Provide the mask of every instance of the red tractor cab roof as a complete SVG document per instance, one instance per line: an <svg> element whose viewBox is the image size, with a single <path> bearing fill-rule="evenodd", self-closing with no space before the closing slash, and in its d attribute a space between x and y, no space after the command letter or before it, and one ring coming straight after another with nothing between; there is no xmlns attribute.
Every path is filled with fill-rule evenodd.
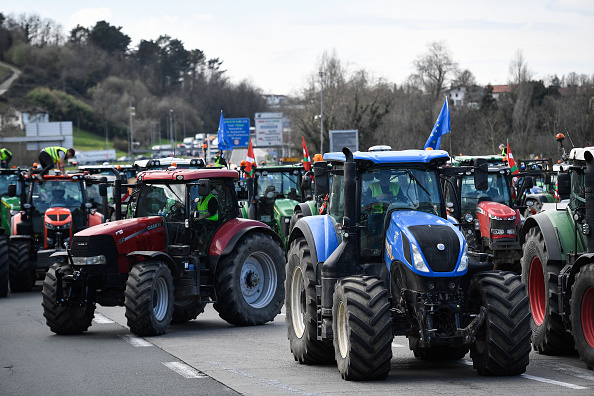
<svg viewBox="0 0 594 396"><path fill-rule="evenodd" d="M164 182L168 181L187 182L201 179L220 178L229 178L237 180L239 179L239 175L237 171L223 168L206 168L204 169L180 169L164 170L144 171L139 173L138 178L139 181L147 182L154 181L160 181Z"/></svg>

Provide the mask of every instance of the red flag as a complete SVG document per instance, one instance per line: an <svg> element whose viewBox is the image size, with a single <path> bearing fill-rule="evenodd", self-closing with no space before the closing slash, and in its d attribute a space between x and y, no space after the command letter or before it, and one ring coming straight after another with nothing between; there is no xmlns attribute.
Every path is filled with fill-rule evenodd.
<svg viewBox="0 0 594 396"><path fill-rule="evenodd" d="M511 170L511 173L513 174L517 174L520 172L519 171L516 164L512 154L510 150L509 141L508 139L507 141L507 152L508 164Z"/></svg>
<svg viewBox="0 0 594 396"><path fill-rule="evenodd" d="M304 138L303 136L303 160L302 162L304 167L306 171L309 171L311 168L311 161L306 145Z"/></svg>
<svg viewBox="0 0 594 396"><path fill-rule="evenodd" d="M246 160L246 165L245 169L246 173L249 177L251 177L255 170L252 169L252 162L253 164L255 162L255 158L251 141L251 139L249 139L249 143Z"/></svg>

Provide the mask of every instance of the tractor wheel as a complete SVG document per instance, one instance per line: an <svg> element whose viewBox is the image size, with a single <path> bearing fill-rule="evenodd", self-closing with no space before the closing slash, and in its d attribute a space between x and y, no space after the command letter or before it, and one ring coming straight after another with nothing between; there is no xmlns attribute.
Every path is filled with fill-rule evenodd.
<svg viewBox="0 0 594 396"><path fill-rule="evenodd" d="M196 318L199 314L203 313L206 305L206 303L201 302L201 296L197 296L195 297L190 297L186 299L179 300L175 300L174 305L172 319L171 323L182 323L187 322Z"/></svg>
<svg viewBox="0 0 594 396"><path fill-rule="evenodd" d="M127 323L132 333L141 336L156 336L164 333L171 322L174 304L174 289L172 276L166 264L160 261L147 261L143 263L135 265L130 272L126 281L125 300L124 304Z"/></svg>
<svg viewBox="0 0 594 396"><path fill-rule="evenodd" d="M362 277L349 277L341 279L336 285L333 300L333 339L336 359L339 371L345 380L373 380L386 378L391 367L392 351L391 344L393 339L392 326L388 293L382 281L375 277L364 276Z"/></svg>
<svg viewBox="0 0 594 396"><path fill-rule="evenodd" d="M301 209L298 209L293 212L290 219L289 228L289 236L294 228L294 227L298 220L304 217L303 213Z"/></svg>
<svg viewBox="0 0 594 396"><path fill-rule="evenodd" d="M476 339L470 349L470 354L473 364L479 375L490 375L505 376L518 375L524 373L529 362L530 344L530 314L528 297L519 276L509 272L492 271L480 273L474 276L469 289L469 300L476 302L472 313L478 313L481 307L486 308L485 319L475 335Z"/></svg>
<svg viewBox="0 0 594 396"><path fill-rule="evenodd" d="M232 253L222 258L218 264L215 273L215 284L217 300L213 307L218 311L220 317L231 324L240 326L251 325L259 325L274 320L275 316L280 312L284 298L283 282L285 277L284 258L283 252L279 244L268 235L261 233L255 233L246 237L237 243Z"/></svg>
<svg viewBox="0 0 594 396"><path fill-rule="evenodd" d="M571 314L570 316L574 341L581 360L584 361L589 369L594 369L594 264L589 264L581 268L580 272L576 276L575 281L572 287L572 295L570 300Z"/></svg>
<svg viewBox="0 0 594 396"><path fill-rule="evenodd" d="M0 297L6 297L8 293L9 277L9 272L8 249L8 239L4 236L0 236Z"/></svg>
<svg viewBox="0 0 594 396"><path fill-rule="evenodd" d="M316 287L316 276L310 250L305 239L301 237L293 241L287 255L285 291L286 295L285 303L286 313L285 320L287 325L290 348L296 361L307 364L328 364L334 362L334 351L331 341L317 341L317 310Z"/></svg>
<svg viewBox="0 0 594 396"><path fill-rule="evenodd" d="M532 343L535 350L542 354L563 354L573 350L573 341L570 334L566 332L559 310L558 277L562 267L561 263L549 262L547 247L542 233L538 227L533 227L528 232L523 248L523 255L521 259L522 267L522 281L527 287L532 315L531 323L532 333Z"/></svg>
<svg viewBox="0 0 594 396"><path fill-rule="evenodd" d="M415 357L427 361L439 361L458 360L463 358L469 352L469 346L465 345L456 347L446 346L422 347L418 347L419 339L416 337L409 337L409 347L413 352Z"/></svg>
<svg viewBox="0 0 594 396"><path fill-rule="evenodd" d="M11 292L26 292L31 291L35 279L33 271L31 271L29 257L31 245L28 241L14 241L9 244L9 275Z"/></svg>
<svg viewBox="0 0 594 396"><path fill-rule="evenodd" d="M78 334L87 330L91 326L94 315L95 306L91 305L87 307L67 307L58 305L56 296L56 292L58 281L56 274L59 271L66 275L72 274L72 268L68 265L58 263L54 263L47 272L43 283L42 296L43 315L46 319L46 322L52 332L62 335ZM64 290L65 294L68 291Z"/></svg>

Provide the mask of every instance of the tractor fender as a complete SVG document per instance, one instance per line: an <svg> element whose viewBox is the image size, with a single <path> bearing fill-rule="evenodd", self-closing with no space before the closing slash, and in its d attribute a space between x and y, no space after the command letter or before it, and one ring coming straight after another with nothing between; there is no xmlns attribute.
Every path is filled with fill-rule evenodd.
<svg viewBox="0 0 594 396"><path fill-rule="evenodd" d="M228 221L221 226L216 232L210 244L208 255L211 256L222 256L231 253L238 242L246 233L257 231L269 235L282 246L282 240L269 226L259 221L247 219L236 218Z"/></svg>
<svg viewBox="0 0 594 396"><path fill-rule="evenodd" d="M307 203L300 203L295 206L294 211L301 211L304 217L312 216L312 211L311 206Z"/></svg>
<svg viewBox="0 0 594 396"><path fill-rule="evenodd" d="M524 244L528 232L532 227L536 227L540 228L546 244L549 257L549 260L560 261L562 260L560 245L557 233L550 219L545 212L543 212L527 218L521 230L520 237L520 245Z"/></svg>
<svg viewBox="0 0 594 396"><path fill-rule="evenodd" d="M310 249L311 254L317 258L317 263L324 262L334 251L337 248L341 241L336 231L336 222L331 216L327 215L302 217L295 225L287 246L294 240L299 237L304 237Z"/></svg>
<svg viewBox="0 0 594 396"><path fill-rule="evenodd" d="M127 254L126 257L130 258L132 262L132 265L144 261L148 259L155 259L164 262L169 268L174 279L177 279L181 277L181 272L173 259L167 253L159 251L134 251Z"/></svg>
<svg viewBox="0 0 594 396"><path fill-rule="evenodd" d="M580 255L571 267L568 275L567 282L567 286L566 290L571 291L571 288L575 280L575 277L582 267L588 264L594 263L594 253L585 253ZM569 298L566 299L569 301Z"/></svg>

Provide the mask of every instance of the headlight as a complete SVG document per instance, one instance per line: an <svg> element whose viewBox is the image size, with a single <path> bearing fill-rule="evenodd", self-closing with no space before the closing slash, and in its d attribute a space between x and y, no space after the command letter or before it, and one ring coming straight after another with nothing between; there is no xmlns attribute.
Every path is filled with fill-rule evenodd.
<svg viewBox="0 0 594 396"><path fill-rule="evenodd" d="M73 261L74 265L95 265L106 264L106 259L104 255L98 255L100 256L84 257L73 257Z"/></svg>
<svg viewBox="0 0 594 396"><path fill-rule="evenodd" d="M490 214L488 214L488 216L490 219L497 220L503 220L503 218L501 218L501 217Z"/></svg>
<svg viewBox="0 0 594 396"><path fill-rule="evenodd" d="M62 226L63 229L67 229L71 228L71 222L67 223Z"/></svg>
<svg viewBox="0 0 594 396"><path fill-rule="evenodd" d="M418 248L415 243L411 243L413 256L414 266L417 270L424 272L429 272L429 270Z"/></svg>
<svg viewBox="0 0 594 396"><path fill-rule="evenodd" d="M492 229L491 232L493 235L503 235L505 234L505 230L501 229Z"/></svg>
<svg viewBox="0 0 594 396"><path fill-rule="evenodd" d="M471 213L467 213L464 217L466 222L471 223L473 221L473 217Z"/></svg>
<svg viewBox="0 0 594 396"><path fill-rule="evenodd" d="M45 227L50 230L55 230L56 228L53 224L49 223L45 223Z"/></svg>
<svg viewBox="0 0 594 396"><path fill-rule="evenodd" d="M468 266L468 244L465 243L464 246L464 250L461 259L458 269L458 273L459 272L467 270Z"/></svg>
<svg viewBox="0 0 594 396"><path fill-rule="evenodd" d="M508 229L507 232L508 235L514 235L516 234L516 230L514 229Z"/></svg>

